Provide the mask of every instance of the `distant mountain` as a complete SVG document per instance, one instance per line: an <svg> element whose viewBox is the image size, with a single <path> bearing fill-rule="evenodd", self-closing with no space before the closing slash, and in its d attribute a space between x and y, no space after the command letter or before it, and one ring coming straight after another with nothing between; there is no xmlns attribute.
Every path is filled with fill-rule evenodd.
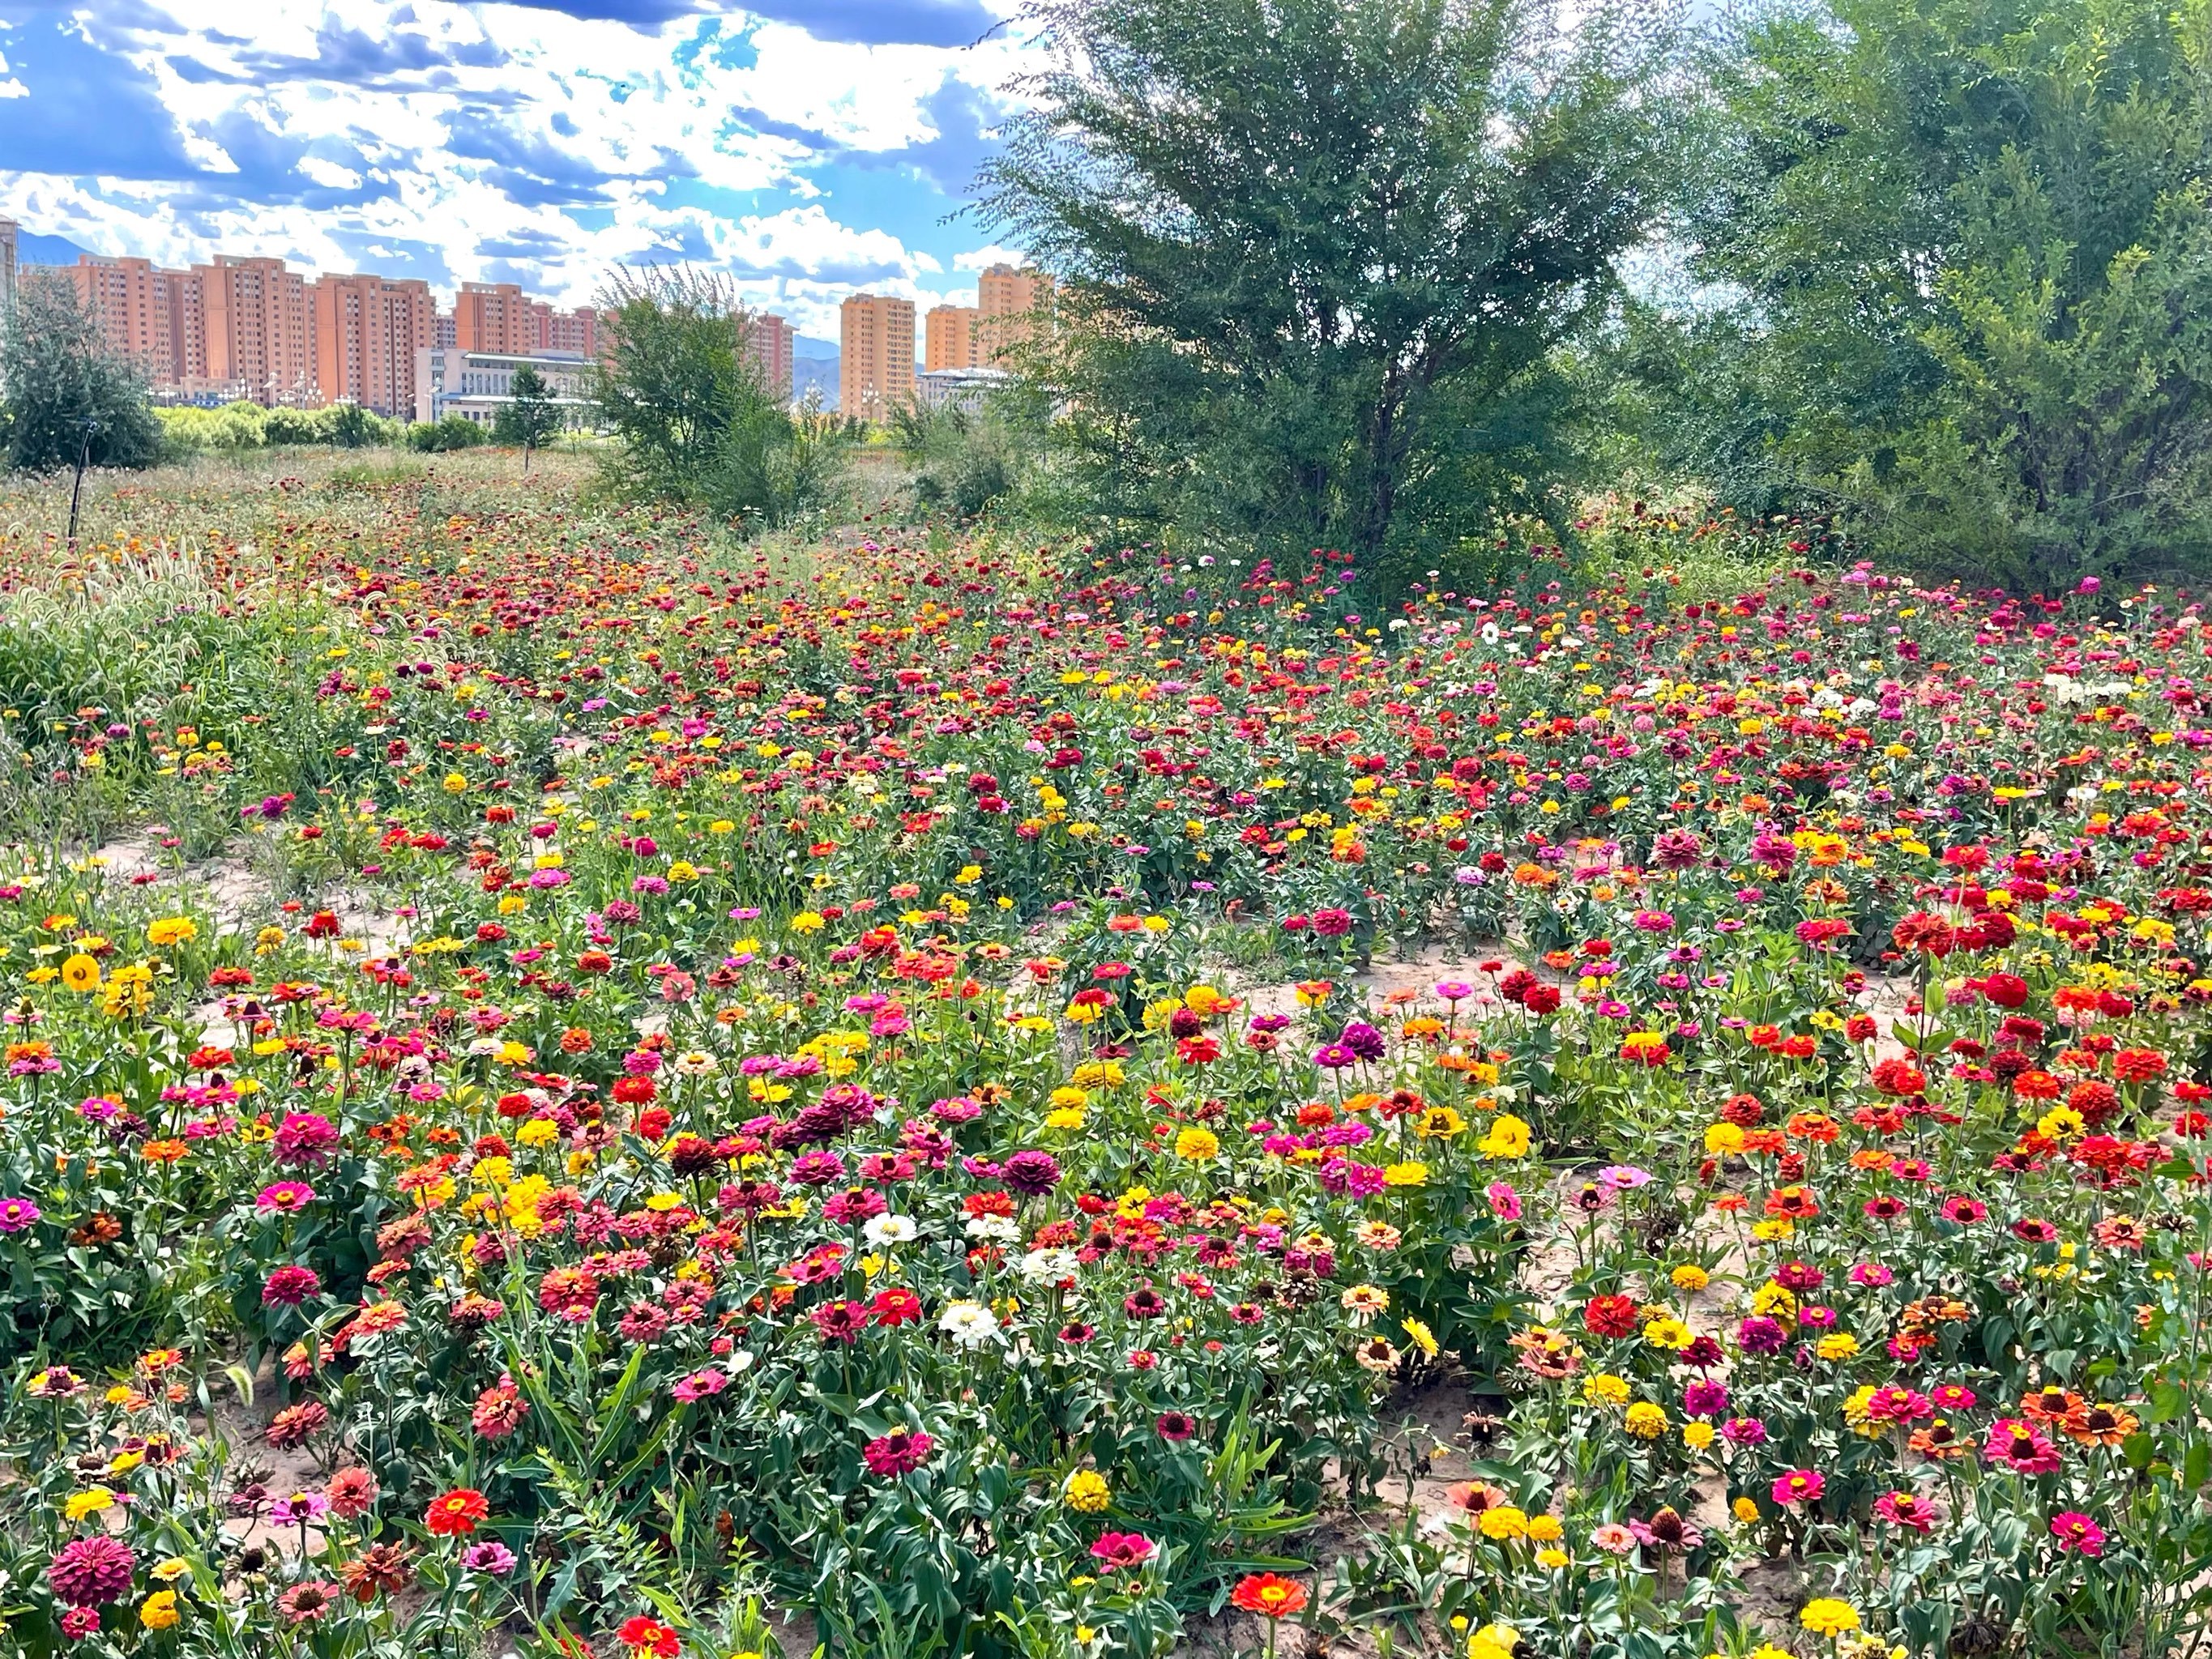
<svg viewBox="0 0 2212 1659"><path fill-rule="evenodd" d="M90 252L64 237L19 230L16 240L19 263L25 264L53 265L74 265L81 255Z"/></svg>
<svg viewBox="0 0 2212 1659"><path fill-rule="evenodd" d="M795 401L805 401L811 393L817 393L823 407L834 409L839 402L839 357L834 355L827 357L801 355L793 351L792 396Z"/></svg>
<svg viewBox="0 0 2212 1659"><path fill-rule="evenodd" d="M836 342L799 334L793 336L793 349L795 356L828 359L834 362L841 356L841 345Z"/></svg>

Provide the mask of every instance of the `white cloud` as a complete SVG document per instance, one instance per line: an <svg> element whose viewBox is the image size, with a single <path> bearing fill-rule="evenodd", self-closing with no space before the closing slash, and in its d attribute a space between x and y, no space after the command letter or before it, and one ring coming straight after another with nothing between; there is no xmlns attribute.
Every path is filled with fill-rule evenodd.
<svg viewBox="0 0 2212 1659"><path fill-rule="evenodd" d="M991 106L1027 49L1004 31L976 49L821 41L800 28L730 15L684 18L652 31L532 7L401 0L161 0L132 8L78 7L66 26L174 119L175 136L144 135L149 155L165 146L173 161L118 176L105 151L91 167L31 125L7 141L0 211L93 248L184 264L224 252L273 253L316 270L404 267L453 282L514 276L567 303L588 302L612 264L641 257L691 257L729 268L752 298L782 304L812 330L834 322L836 299L862 285L933 303L946 296L933 281L1008 258L1006 249L960 252L945 196L888 160L927 143L942 175L947 134L946 88L971 88L951 107ZM0 23L0 106L34 116L41 94L38 54L18 49L33 32L58 27L46 10Z"/></svg>
<svg viewBox="0 0 2212 1659"><path fill-rule="evenodd" d="M1026 258L1020 251L995 243L979 249L967 251L956 254L952 262L953 270L967 271L981 271L994 264L1020 265Z"/></svg>

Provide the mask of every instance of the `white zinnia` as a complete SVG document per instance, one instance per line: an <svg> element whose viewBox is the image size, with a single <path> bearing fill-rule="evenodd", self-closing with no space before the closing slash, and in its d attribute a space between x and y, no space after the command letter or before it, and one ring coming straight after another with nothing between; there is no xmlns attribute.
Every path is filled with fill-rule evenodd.
<svg viewBox="0 0 2212 1659"><path fill-rule="evenodd" d="M1036 1283L1055 1284L1074 1277L1080 1267L1079 1259L1073 1250L1063 1248L1047 1248L1030 1251L1022 1258L1018 1269L1025 1279Z"/></svg>
<svg viewBox="0 0 2212 1659"><path fill-rule="evenodd" d="M980 1304L963 1299L950 1303L940 1314L939 1327L958 1345L971 1351L979 1350L992 1343L1003 1340L1003 1335L993 1314Z"/></svg>
<svg viewBox="0 0 2212 1659"><path fill-rule="evenodd" d="M918 1237L918 1228L912 1218L888 1213L872 1218L863 1228L864 1236L870 1244L878 1249L911 1242Z"/></svg>

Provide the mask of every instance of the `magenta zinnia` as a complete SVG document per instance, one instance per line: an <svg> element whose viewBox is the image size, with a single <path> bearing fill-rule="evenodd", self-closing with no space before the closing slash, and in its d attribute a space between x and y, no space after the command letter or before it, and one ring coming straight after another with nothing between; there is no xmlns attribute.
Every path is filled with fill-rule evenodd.
<svg viewBox="0 0 2212 1659"><path fill-rule="evenodd" d="M118 1540L101 1534L72 1540L53 1556L46 1576L57 1600L70 1607L91 1607L117 1601L130 1589L137 1560L131 1549Z"/></svg>

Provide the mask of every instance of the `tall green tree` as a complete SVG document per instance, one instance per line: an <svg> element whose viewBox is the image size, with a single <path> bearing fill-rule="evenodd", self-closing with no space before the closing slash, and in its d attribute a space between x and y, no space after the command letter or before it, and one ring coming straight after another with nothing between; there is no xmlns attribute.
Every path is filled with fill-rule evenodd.
<svg viewBox="0 0 2212 1659"><path fill-rule="evenodd" d="M1066 283L1060 331L1032 366L1073 394L1070 432L1103 510L1147 515L1273 544L1429 556L1540 493L1559 446L1553 350L1607 306L1622 256L1645 237L1664 198L1679 91L1668 79L1676 24L1669 6L1596 0L1569 9L1541 0L1036 0L1054 65L1024 87L1032 104L982 178L983 213Z"/></svg>
<svg viewBox="0 0 2212 1659"><path fill-rule="evenodd" d="M1709 474L1739 503L1832 509L1881 550L1938 569L2049 584L2086 572L2203 567L2212 557L2212 0L1826 0L1756 13L1723 39L1707 185L1689 215L1692 271L1720 301L1670 342L1653 336L1674 393L1656 404L1668 458Z"/></svg>
<svg viewBox="0 0 2212 1659"><path fill-rule="evenodd" d="M149 405L144 380L134 365L109 349L96 320L82 307L75 287L60 273L27 272L11 313L0 323L0 457L11 470L41 471L73 466L88 453L94 466L151 466L160 455L160 428Z"/></svg>
<svg viewBox="0 0 2212 1659"><path fill-rule="evenodd" d="M501 408L494 422L493 441L521 447L524 455L524 471L527 472L532 452L561 430L565 418L545 378L532 365L525 364L514 371L509 387L510 400Z"/></svg>
<svg viewBox="0 0 2212 1659"><path fill-rule="evenodd" d="M597 398L603 417L621 441L608 461L612 483L629 493L700 505L721 517L750 526L776 526L817 508L828 500L842 477L848 436L842 423L815 414L794 415L770 386L745 341L751 320L723 279L688 267L659 267L620 274L603 301L611 313L611 351L597 369Z"/></svg>

